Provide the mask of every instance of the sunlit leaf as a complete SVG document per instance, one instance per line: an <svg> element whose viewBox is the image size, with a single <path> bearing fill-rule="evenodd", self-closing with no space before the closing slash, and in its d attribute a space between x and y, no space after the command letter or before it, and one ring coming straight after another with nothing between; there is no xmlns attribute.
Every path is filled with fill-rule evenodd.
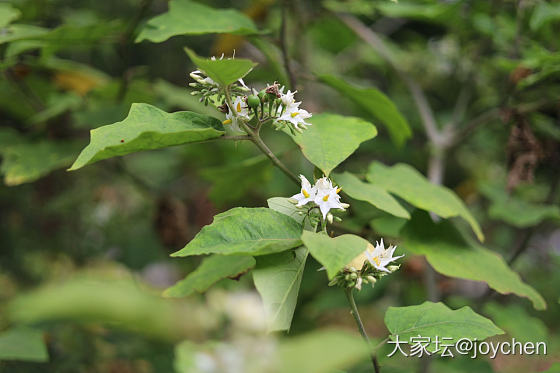
<svg viewBox="0 0 560 373"><path fill-rule="evenodd" d="M215 9L194 1L186 0L172 0L169 4L169 8L168 12L157 16L148 21L137 37L136 42L147 40L158 43L166 40L173 36L180 35L195 35L213 33L250 34L257 33L258 31L252 20L238 11L233 9Z"/></svg>
<svg viewBox="0 0 560 373"><path fill-rule="evenodd" d="M366 250L369 242L359 236L348 234L342 235L335 238L331 238L327 235L323 233L318 233L303 231L302 240L304 244L309 250L313 257L326 268L329 279L334 277L343 267L351 262L355 258Z"/></svg>
<svg viewBox="0 0 560 373"><path fill-rule="evenodd" d="M255 286L263 301L269 331L289 330L296 305L296 304L303 273L308 252L305 247L301 247L292 252L288 252L258 257L256 267L252 272Z"/></svg>
<svg viewBox="0 0 560 373"><path fill-rule="evenodd" d="M204 259L197 269L192 272L185 278L166 290L163 295L170 297L182 297L187 296L195 292L202 293L204 292L215 283L223 278L234 277L243 273L255 266L255 259L250 256L230 256L214 255Z"/></svg>
<svg viewBox="0 0 560 373"><path fill-rule="evenodd" d="M105 159L144 150L148 150L206 140L222 136L224 132L221 122L215 118L191 112L184 112L167 113L153 106L146 104L133 104L126 119L120 122L100 127L92 130L90 144L83 150L70 169L75 170L92 163Z"/></svg>
<svg viewBox="0 0 560 373"><path fill-rule="evenodd" d="M410 166L405 164L398 164L391 167L386 166L378 162L374 162L370 164L367 176L369 182L405 200L409 203L421 209L433 212L438 215L444 218L459 216L468 222L479 239L483 241L484 237L479 225L461 200L450 190L444 187L430 183L427 179L416 170Z"/></svg>
<svg viewBox="0 0 560 373"><path fill-rule="evenodd" d="M422 336L430 338L430 342L426 348L432 352L436 350L435 339L437 335L439 339L441 349L441 343L452 344L463 338L481 341L487 338L504 332L500 329L490 320L477 314L468 306L457 310L452 310L442 303L425 302L421 305L404 307L389 307L385 315L385 323L391 334L391 339L395 340L398 335L400 341L408 341L412 337ZM452 339L442 341L443 337Z"/></svg>
<svg viewBox="0 0 560 373"><path fill-rule="evenodd" d="M334 174L333 178L346 194L355 199L367 202L381 210L385 211L395 216L409 219L410 215L407 210L402 207L388 192L381 188L372 184L364 182L354 175L348 172L345 172L341 174Z"/></svg>
<svg viewBox="0 0 560 373"><path fill-rule="evenodd" d="M0 361L5 360L15 360L35 362L45 362L49 360L47 348L41 331L23 327L17 327L0 332Z"/></svg>
<svg viewBox="0 0 560 373"><path fill-rule="evenodd" d="M257 64L247 59L234 58L212 59L208 59L200 57L193 51L185 47L186 52L196 66L203 71L213 80L222 86L226 86L246 76Z"/></svg>
<svg viewBox="0 0 560 373"><path fill-rule="evenodd" d="M314 115L309 121L312 125L307 127L303 133L293 136L294 140L301 148L305 157L312 163L320 169L328 176L331 171L358 149L359 145L363 142L373 138L377 135L377 128L372 124L359 118L343 116L332 114L323 113Z"/></svg>
<svg viewBox="0 0 560 373"><path fill-rule="evenodd" d="M384 94L380 91L374 88L362 88L354 86L334 76L323 75L319 77L321 81L325 83L338 91L344 96L353 101L364 110L383 123L387 128L394 143L399 146L403 144L412 134L411 130L407 121L401 114L393 102Z"/></svg>
<svg viewBox="0 0 560 373"><path fill-rule="evenodd" d="M223 213L216 215L212 224L206 226L181 250L171 256L184 256L215 253L226 255L265 255L284 251L301 245L301 226L288 216L267 208L234 208Z"/></svg>
<svg viewBox="0 0 560 373"><path fill-rule="evenodd" d="M435 224L427 213L417 210L401 232L404 238L403 246L415 254L424 255L435 270L447 276L485 282L492 288L503 295L511 293L530 299L536 309L542 310L546 308L546 302L536 290L523 282L518 274L510 269L502 257L495 253L481 246L467 243L450 221L442 221Z"/></svg>

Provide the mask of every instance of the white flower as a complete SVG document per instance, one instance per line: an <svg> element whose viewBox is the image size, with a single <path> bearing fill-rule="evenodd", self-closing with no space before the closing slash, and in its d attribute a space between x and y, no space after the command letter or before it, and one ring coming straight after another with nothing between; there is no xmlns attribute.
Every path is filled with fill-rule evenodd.
<svg viewBox="0 0 560 373"><path fill-rule="evenodd" d="M306 128L303 126L308 126L312 125L304 120L313 117L309 112L304 109L299 108L300 103L296 103L285 108L284 112L282 114L278 119L280 121L286 121L292 123L296 129L299 129L300 124L303 125L301 128Z"/></svg>
<svg viewBox="0 0 560 373"><path fill-rule="evenodd" d="M250 115L249 109L245 102L244 97L238 96L234 98L232 103L234 108L229 108L228 112L226 115L226 120L222 123L225 125L232 124L232 129L237 131L241 131L239 124L239 120L248 121L250 120L249 113ZM236 116L232 111L235 110Z"/></svg>
<svg viewBox="0 0 560 373"><path fill-rule="evenodd" d="M301 192L291 197L292 198L298 201L297 206L303 206L309 202L314 200L316 193L316 188L311 186L310 182L302 175L300 175L301 183Z"/></svg>
<svg viewBox="0 0 560 373"><path fill-rule="evenodd" d="M381 239L381 243L376 242L375 249L372 244L365 252L367 259L372 266L378 270L390 273L391 271L385 267L390 263L404 256L404 255L393 257L393 254L397 246L390 245L387 249L385 249L383 239ZM370 249L373 248L373 250Z"/></svg>
<svg viewBox="0 0 560 373"><path fill-rule="evenodd" d="M289 90L285 95L283 92L284 88L283 86L280 90L280 94L281 94L280 98L284 106L287 107L294 105L299 105L299 103L296 104L294 96L297 91L292 92Z"/></svg>
<svg viewBox="0 0 560 373"><path fill-rule="evenodd" d="M316 191L316 195L314 201L319 207L324 219L325 219L330 209L334 208L344 210L347 205L340 202L340 197L338 194L341 189L336 186L333 187L331 180L326 177L323 177L318 180L315 185Z"/></svg>

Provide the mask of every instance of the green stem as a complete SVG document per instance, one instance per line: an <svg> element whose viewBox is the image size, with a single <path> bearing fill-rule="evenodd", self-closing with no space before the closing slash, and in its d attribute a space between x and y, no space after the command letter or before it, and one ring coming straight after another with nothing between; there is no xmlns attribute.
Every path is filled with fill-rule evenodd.
<svg viewBox="0 0 560 373"><path fill-rule="evenodd" d="M353 316L360 332L367 345L368 349L374 369L375 373L380 373L380 368L375 354L372 350L370 341L360 317L353 295L353 288L346 288L345 291L346 296L351 309L351 313Z"/></svg>
<svg viewBox="0 0 560 373"><path fill-rule="evenodd" d="M273 163L277 167L282 171L293 181L298 185L300 185L300 181L298 177L287 168L275 155L262 140L260 136L258 131L253 130L248 124L243 121L239 121L244 129L250 137L252 141ZM229 108L232 112L234 117L237 117L237 112L231 108L233 108L231 97L229 87L225 87L224 92L225 98Z"/></svg>

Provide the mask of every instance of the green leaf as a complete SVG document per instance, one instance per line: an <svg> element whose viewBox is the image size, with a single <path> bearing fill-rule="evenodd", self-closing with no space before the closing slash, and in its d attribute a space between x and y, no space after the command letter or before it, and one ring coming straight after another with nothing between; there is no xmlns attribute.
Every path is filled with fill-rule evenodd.
<svg viewBox="0 0 560 373"><path fill-rule="evenodd" d="M363 142L373 138L377 135L377 130L375 126L368 122L359 118L343 116L333 114L322 113L313 116L310 120L311 124L303 133L293 136L294 141L300 146L306 158L320 169L328 176L330 172L353 153L359 146Z"/></svg>
<svg viewBox="0 0 560 373"><path fill-rule="evenodd" d="M361 237L355 235L347 234L333 238L323 233L318 233L303 231L302 240L304 244L309 250L313 257L326 268L329 279L333 278L342 268L367 249L369 242Z"/></svg>
<svg viewBox="0 0 560 373"><path fill-rule="evenodd" d="M218 281L227 277L235 277L246 272L250 269L254 267L256 263L254 258L250 256L231 256L214 255L205 258L196 270L190 273L187 277L165 291L163 296L172 297L184 297L190 295L195 292L202 293Z"/></svg>
<svg viewBox="0 0 560 373"><path fill-rule="evenodd" d="M383 189L377 186L362 181L354 175L348 172L345 172L341 174L334 174L333 178L346 194L355 199L367 202L379 209L389 213L395 216L410 219L410 215L407 210L403 207L388 193Z"/></svg>
<svg viewBox="0 0 560 373"><path fill-rule="evenodd" d="M196 66L217 83L224 87L246 76L257 64L247 59L239 59L235 58L223 59L209 59L200 57L193 51L185 47L185 51Z"/></svg>
<svg viewBox="0 0 560 373"><path fill-rule="evenodd" d="M337 90L342 95L350 99L368 113L381 122L386 126L393 141L397 146L401 146L406 140L412 136L412 132L406 119L401 114L393 102L384 94L380 91L374 88L362 88L354 86L336 77L328 75L323 75L318 78L326 84Z"/></svg>
<svg viewBox="0 0 560 373"><path fill-rule="evenodd" d="M452 344L463 338L474 339L481 341L487 338L504 332L500 329L490 320L477 314L471 308L466 307L456 310L452 310L442 303L423 302L425 303L416 306L400 307L389 307L385 315L385 323L391 334L391 339L395 340L397 335L400 341L407 341L412 337L422 336L431 338L431 342L426 349L432 352L436 350L435 343L436 336L440 337L440 343L442 342L441 338L452 338L452 340L446 340L442 343L448 344Z"/></svg>
<svg viewBox="0 0 560 373"><path fill-rule="evenodd" d="M386 166L378 162L374 162L370 164L367 176L369 182L405 200L411 204L421 209L430 211L444 218L459 216L466 220L471 226L479 240L483 240L484 237L479 225L461 200L450 190L444 187L430 183L425 177L416 170L410 166L405 164L398 164L391 167Z"/></svg>
<svg viewBox="0 0 560 373"><path fill-rule="evenodd" d="M296 305L308 251L305 247L301 247L292 252L285 252L277 254L258 257L256 267L252 272L255 286L263 301L269 331L289 330Z"/></svg>
<svg viewBox="0 0 560 373"><path fill-rule="evenodd" d="M560 19L560 4L553 4L553 2L539 2L535 7L530 20L530 27L533 32L539 29L543 26L551 22L558 22Z"/></svg>
<svg viewBox="0 0 560 373"><path fill-rule="evenodd" d="M536 309L542 310L546 308L546 302L539 293L522 281L518 274L511 270L501 256L481 246L467 243L450 221L442 221L435 224L427 213L417 210L401 232L404 239L403 246L415 254L424 255L435 270L447 276L485 282L492 288L502 294L512 293L530 299Z"/></svg>
<svg viewBox="0 0 560 373"><path fill-rule="evenodd" d="M197 35L213 33L246 34L253 34L258 32L257 28L250 18L236 10L232 9L215 9L193 1L187 0L172 0L169 4L169 8L168 12L157 16L148 21L137 37L136 42L147 40L158 43L166 40L173 36L180 35Z"/></svg>
<svg viewBox="0 0 560 373"><path fill-rule="evenodd" d="M331 373L339 369L345 369L353 367L358 363L367 359L368 353L366 346L358 336L344 331L330 330L321 330L293 338L287 339L280 343L278 351L279 355L277 360L279 365L279 372Z"/></svg>
<svg viewBox="0 0 560 373"><path fill-rule="evenodd" d="M48 352L43 337L43 333L40 331L28 328L19 327L3 331L0 335L0 361L5 360L16 360L38 362L47 362L49 359Z"/></svg>
<svg viewBox="0 0 560 373"><path fill-rule="evenodd" d="M267 208L239 208L229 210L214 217L213 223L205 227L181 250L171 256L186 256L213 253L227 255L265 255L285 251L301 245L300 237L302 229L300 225L288 216Z"/></svg>
<svg viewBox="0 0 560 373"><path fill-rule="evenodd" d="M21 16L21 12L10 4L4 3L0 3L0 27L4 27L8 25L15 20Z"/></svg>
<svg viewBox="0 0 560 373"><path fill-rule="evenodd" d="M302 224L306 216L299 214L300 210L292 203L289 200L289 198L281 197L272 197L267 200L267 203L270 208L281 213L290 217L296 221L300 224Z"/></svg>
<svg viewBox="0 0 560 373"><path fill-rule="evenodd" d="M1 164L0 171L4 176L5 185L12 186L34 181L57 169L69 166L79 150L80 145L75 142L53 141L45 140L38 142L27 142L23 139L19 142L12 145L4 144L0 150L3 159Z"/></svg>
<svg viewBox="0 0 560 373"><path fill-rule="evenodd" d="M266 156L261 155L251 158L245 159L239 162L222 166L203 169L200 173L203 178L213 183L211 187L209 195L212 201L219 205L223 205L229 202L235 202L252 191L259 190L258 186L263 184L270 179L272 171L271 163ZM236 188L231 188L233 184Z"/></svg>
<svg viewBox="0 0 560 373"><path fill-rule="evenodd" d="M119 122L97 128L91 131L91 140L89 145L83 150L69 170L76 170L86 165L105 159L144 150L148 150L206 140L222 136L225 133L219 119L187 111L171 113L167 113L153 106L146 104L134 103L131 108L127 118Z"/></svg>

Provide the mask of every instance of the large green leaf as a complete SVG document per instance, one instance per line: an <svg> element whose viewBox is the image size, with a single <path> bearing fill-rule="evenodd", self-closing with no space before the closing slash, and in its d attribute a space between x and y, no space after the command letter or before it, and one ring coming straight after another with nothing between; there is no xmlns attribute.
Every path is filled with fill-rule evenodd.
<svg viewBox="0 0 560 373"><path fill-rule="evenodd" d="M0 3L0 27L4 27L6 26L21 16L21 12L10 4L4 3Z"/></svg>
<svg viewBox="0 0 560 373"><path fill-rule="evenodd" d="M314 115L310 120L311 124L303 133L293 136L295 142L299 145L307 159L316 166L328 176L332 170L352 154L359 146L363 142L373 138L377 135L377 130L375 126L368 122L358 118L325 113Z"/></svg>
<svg viewBox="0 0 560 373"><path fill-rule="evenodd" d="M320 80L338 91L343 95L351 100L386 126L394 143L399 146L403 144L412 134L411 130L407 121L400 113L392 101L384 94L380 91L374 88L362 88L354 86L336 77L327 75L319 76Z"/></svg>
<svg viewBox="0 0 560 373"><path fill-rule="evenodd" d="M171 256L184 256L215 253L226 255L265 255L284 251L301 245L300 237L302 228L296 221L285 215L268 208L234 208L223 213L216 215L212 224L206 226L182 249Z"/></svg>
<svg viewBox="0 0 560 373"><path fill-rule="evenodd" d="M348 333L344 331L330 330L322 330L306 334L293 338L286 339L280 343L278 350L278 372L287 373L303 372L308 373L329 373L340 372L340 369L347 369L351 368L361 361L367 360L368 352L365 344L358 335Z"/></svg>
<svg viewBox="0 0 560 373"><path fill-rule="evenodd" d="M209 59L200 57L193 51L185 47L186 52L196 66L212 79L222 86L226 86L246 76L257 64L247 59L236 59L232 58L226 59Z"/></svg>
<svg viewBox="0 0 560 373"><path fill-rule="evenodd" d="M333 178L346 194L355 199L367 202L381 210L382 210L398 217L409 219L410 215L407 210L402 207L387 191L377 186L362 181L356 176L348 172L345 172L341 174L334 174Z"/></svg>
<svg viewBox="0 0 560 373"><path fill-rule="evenodd" d="M342 235L335 238L331 238L327 235L323 233L318 233L303 231L302 240L304 244L309 250L312 256L326 268L329 279L333 278L341 269L355 258L366 250L369 243L368 241L358 236L349 234Z"/></svg>
<svg viewBox="0 0 560 373"><path fill-rule="evenodd" d="M479 225L461 200L450 190L444 187L430 183L427 179L416 170L410 166L405 164L400 164L390 167L384 165L378 162L374 162L370 164L367 176L369 182L405 200L411 204L421 209L431 211L444 218L459 216L468 222L479 239L483 241L484 237Z"/></svg>
<svg viewBox="0 0 560 373"><path fill-rule="evenodd" d="M213 255L205 259L196 270L192 272L185 278L166 290L163 295L170 297L184 297L196 292L203 293L216 282L227 277L235 277L245 272L254 267L256 263L254 258L250 256L233 256Z"/></svg>
<svg viewBox="0 0 560 373"><path fill-rule="evenodd" d="M450 221L442 221L435 224L427 213L417 210L401 232L404 239L403 246L415 254L424 255L435 270L447 276L485 282L496 291L503 294L513 293L531 300L535 308L541 310L546 308L546 304L541 295L530 286L524 283L516 272L510 269L502 257L495 253L481 246L467 243Z"/></svg>
<svg viewBox="0 0 560 373"><path fill-rule="evenodd" d="M408 341L412 337L428 337L432 340L427 349L432 352L436 350L435 341L436 335L441 343L452 344L463 338L480 341L492 336L505 333L490 320L477 314L468 306L457 310L452 310L442 303L425 302L421 305L404 307L389 307L385 315L385 323L391 334L391 339L395 340L398 335L400 341ZM444 337L453 339L443 341Z"/></svg>
<svg viewBox="0 0 560 373"><path fill-rule="evenodd" d="M49 358L46 346L43 337L43 333L40 331L27 328L19 327L17 328L9 329L0 333L0 361L5 360L17 360L37 362L46 362Z"/></svg>
<svg viewBox="0 0 560 373"><path fill-rule="evenodd" d="M172 0L169 4L169 8L168 12L157 16L148 21L137 37L136 42L147 40L158 43L166 40L173 36L180 35L195 35L213 33L248 34L253 34L259 32L250 18L236 10L230 9L215 9L194 1L186 0Z"/></svg>
<svg viewBox="0 0 560 373"><path fill-rule="evenodd" d="M285 252L271 255L263 256L257 258L257 266L252 272L255 285L263 301L269 331L289 330L296 305L299 291L308 251L305 247L301 247L292 252Z"/></svg>
<svg viewBox="0 0 560 373"><path fill-rule="evenodd" d="M38 142L28 142L24 139L20 139L12 144L3 144L0 153L3 159L0 167L0 171L4 176L4 181L6 185L13 186L28 182L34 181L57 169L69 166L79 150L80 145L75 142L53 141L45 140Z"/></svg>
<svg viewBox="0 0 560 373"><path fill-rule="evenodd" d="M83 150L70 169L75 170L92 163L112 157L119 156L139 151L154 149L211 139L222 136L224 132L221 122L215 118L187 111L171 113L167 113L151 105L135 103L131 108L126 120L97 128L91 131L91 140L89 145Z"/></svg>

